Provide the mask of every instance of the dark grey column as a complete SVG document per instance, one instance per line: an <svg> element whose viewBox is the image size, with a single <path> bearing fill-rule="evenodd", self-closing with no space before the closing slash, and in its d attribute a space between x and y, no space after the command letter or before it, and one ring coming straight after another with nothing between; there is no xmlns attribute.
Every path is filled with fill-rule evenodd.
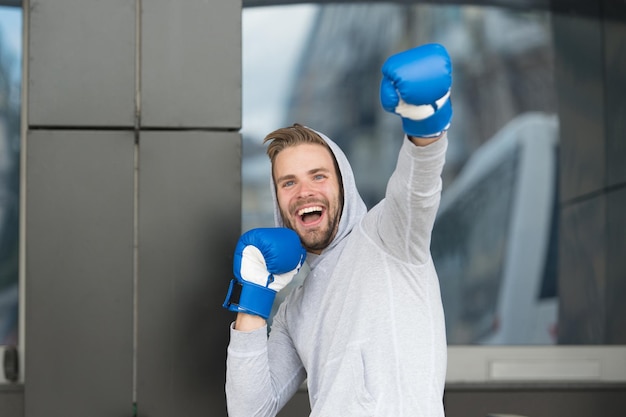
<svg viewBox="0 0 626 417"><path fill-rule="evenodd" d="M241 81L241 2L231 0L182 2L121 0L105 1L53 0L30 2L27 14L28 45L26 114L28 139L22 151L26 154L25 260L26 286L24 415L29 416L132 416L136 399L138 414L153 417L179 415L225 415L224 379L228 324L233 316L220 307L231 275L232 250L240 233L241 187L240 169Z"/></svg>
<svg viewBox="0 0 626 417"><path fill-rule="evenodd" d="M139 416L226 416L224 392L226 350L228 339L228 327L233 315L221 307L232 272L232 256L240 226L241 180L238 168L240 161L239 133L203 132L147 132L142 134L140 147L139 220L139 242L137 388L137 401Z"/></svg>
<svg viewBox="0 0 626 417"><path fill-rule="evenodd" d="M221 307L232 272L232 253L241 229L241 139L238 131L241 124L241 2L237 0L171 2L167 0L142 1L140 32L140 104L138 217L137 336L137 378L136 393L138 416L226 416L224 389L226 351L229 323L234 317Z"/></svg>
<svg viewBox="0 0 626 417"><path fill-rule="evenodd" d="M135 95L136 20L134 0L92 1L52 0L43 2L30 2L26 14L28 37L26 68L28 77L23 84L27 89L26 103L27 137L22 150L25 154L25 261L25 369L24 410L27 417L51 415L76 416L132 416L133 384L133 252L134 229Z"/></svg>
<svg viewBox="0 0 626 417"><path fill-rule="evenodd" d="M131 133L85 131L31 131L28 136L27 157L26 215L27 221L26 241L25 394L25 415L34 417L50 415L77 416L127 416L132 415L133 263L133 137Z"/></svg>

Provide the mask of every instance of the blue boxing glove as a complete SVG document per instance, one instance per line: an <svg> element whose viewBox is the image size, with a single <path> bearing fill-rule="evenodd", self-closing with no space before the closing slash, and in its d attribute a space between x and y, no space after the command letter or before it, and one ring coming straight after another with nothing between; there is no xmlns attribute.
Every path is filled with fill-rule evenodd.
<svg viewBox="0 0 626 417"><path fill-rule="evenodd" d="M235 250L233 268L235 278L231 280L227 295L223 306L231 311L242 312L262 317L267 319L271 311L276 294L290 282L302 266L306 257L306 251L302 246L299 236L293 230L286 228L260 228L250 230L241 236Z"/></svg>
<svg viewBox="0 0 626 417"><path fill-rule="evenodd" d="M450 97L450 90L452 82L452 67L449 55L444 47L438 44L427 44L394 55L388 58L382 68L383 77L380 92L381 103L385 110L401 116L404 130L407 135L418 137L434 137L439 135L449 127L453 112Z"/></svg>

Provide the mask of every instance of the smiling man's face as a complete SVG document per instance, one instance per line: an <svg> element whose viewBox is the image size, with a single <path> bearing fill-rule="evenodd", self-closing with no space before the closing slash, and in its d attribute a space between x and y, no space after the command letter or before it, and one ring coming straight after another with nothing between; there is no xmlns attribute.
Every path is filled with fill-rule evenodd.
<svg viewBox="0 0 626 417"><path fill-rule="evenodd" d="M279 207L284 224L298 233L305 248L310 252L318 254L329 245L337 232L342 209L342 201L337 170L335 166L334 159L329 150L318 144L301 144L283 149L276 157L273 166L273 175Z"/></svg>

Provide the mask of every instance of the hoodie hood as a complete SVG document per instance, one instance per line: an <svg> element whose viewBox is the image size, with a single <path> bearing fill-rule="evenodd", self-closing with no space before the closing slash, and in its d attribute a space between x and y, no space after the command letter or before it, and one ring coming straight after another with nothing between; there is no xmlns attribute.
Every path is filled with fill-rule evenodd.
<svg viewBox="0 0 626 417"><path fill-rule="evenodd" d="M346 156L336 143L322 133L311 129L321 137L329 146L337 162L343 184L344 202L337 233L333 240L327 248L318 256L322 257L340 244L350 233L359 220L366 214L367 210L366 206L357 189L353 172L349 162ZM276 191L273 179L270 179L271 184L274 212L274 217L275 225L279 227L285 227L280 212L276 195ZM313 254L309 254L309 258Z"/></svg>

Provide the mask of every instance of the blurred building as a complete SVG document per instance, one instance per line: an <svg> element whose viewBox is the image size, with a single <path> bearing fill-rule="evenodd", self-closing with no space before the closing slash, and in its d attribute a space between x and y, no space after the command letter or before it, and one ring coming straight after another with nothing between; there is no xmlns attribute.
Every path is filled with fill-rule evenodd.
<svg viewBox="0 0 626 417"><path fill-rule="evenodd" d="M471 153L516 115L529 111L556 112L555 90L552 76L554 69L550 21L547 12L523 13L510 10L446 5L344 4L320 6L309 40L303 48L302 60L299 64L284 125L296 122L306 124L327 134L343 148L352 162L360 191L370 207L382 198L387 180L395 164L399 142L396 138L402 134L397 118L382 111L379 100L380 66L390 54L427 42L443 43L450 52L454 68L452 100L455 114L450 132L451 141L444 181L451 182Z"/></svg>

